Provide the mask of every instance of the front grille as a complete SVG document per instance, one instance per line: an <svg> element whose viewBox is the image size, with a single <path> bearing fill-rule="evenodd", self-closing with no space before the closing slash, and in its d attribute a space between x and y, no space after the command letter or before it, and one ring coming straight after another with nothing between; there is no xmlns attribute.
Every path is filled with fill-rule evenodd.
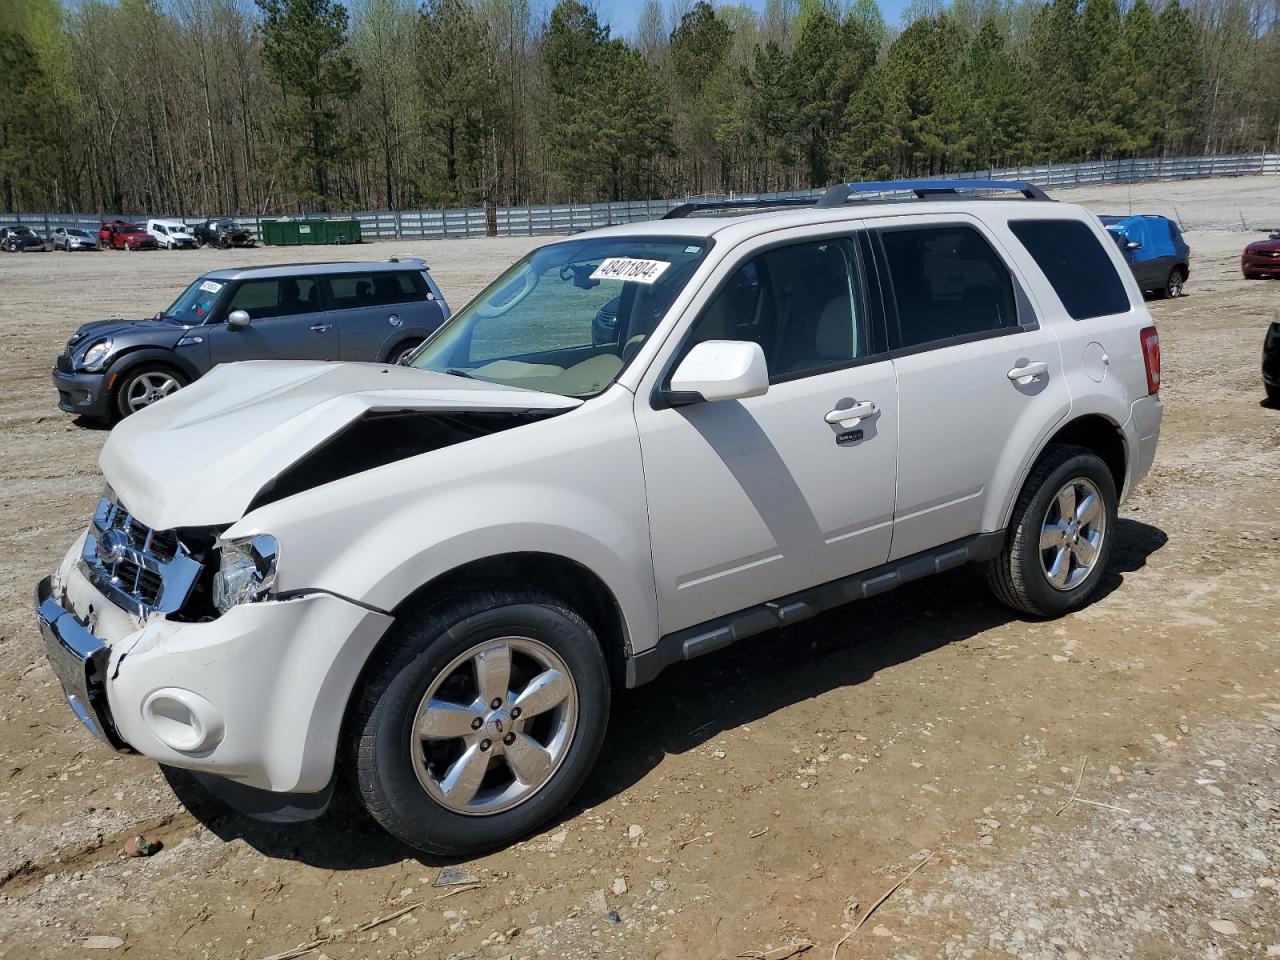
<svg viewBox="0 0 1280 960"><path fill-rule="evenodd" d="M190 555L173 530L153 530L136 519L120 503L105 495L99 502L82 552L81 565L90 581L120 606L140 616L177 612L186 600L202 569L202 565Z"/></svg>

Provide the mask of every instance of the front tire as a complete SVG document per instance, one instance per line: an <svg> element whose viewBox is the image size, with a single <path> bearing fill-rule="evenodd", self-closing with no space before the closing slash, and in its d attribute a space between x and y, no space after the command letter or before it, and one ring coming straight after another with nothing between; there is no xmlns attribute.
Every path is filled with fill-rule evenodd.
<svg viewBox="0 0 1280 960"><path fill-rule="evenodd" d="M1117 519L1117 494L1110 470L1098 455L1086 448L1056 443L1047 448L1030 473L1015 505L1004 548L986 567L987 581L996 597L1010 608L1039 617L1057 617L1089 604L1097 595L1111 551Z"/></svg>
<svg viewBox="0 0 1280 960"><path fill-rule="evenodd" d="M145 362L124 375L115 390L115 407L120 418L125 418L177 391L187 384L187 379L171 367Z"/></svg>
<svg viewBox="0 0 1280 960"><path fill-rule="evenodd" d="M372 661L353 706L348 729L355 789L372 817L399 840L429 854L452 857L477 854L519 840L554 816L576 793L596 762L606 729L610 704L609 676L601 647L588 623L556 597L537 589L489 585L443 599L402 616Z"/></svg>

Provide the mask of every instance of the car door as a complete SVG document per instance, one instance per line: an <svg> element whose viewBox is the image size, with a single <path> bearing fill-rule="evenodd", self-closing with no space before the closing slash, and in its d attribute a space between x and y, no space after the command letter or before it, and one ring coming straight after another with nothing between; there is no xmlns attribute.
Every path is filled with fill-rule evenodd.
<svg viewBox="0 0 1280 960"><path fill-rule="evenodd" d="M711 276L712 294L704 302L653 386L660 391L683 355L697 343L709 340L753 340L761 344L770 370L770 388L764 396L672 407L661 402L660 393L642 390L635 404L644 465L661 631L667 634L884 563L889 552L894 496L897 425L894 372L867 304L858 242L850 232L818 234L806 227L750 241ZM832 422L830 412L859 405L874 412L857 424Z"/></svg>
<svg viewBox="0 0 1280 960"><path fill-rule="evenodd" d="M998 251L999 241L978 220L959 214L942 217L900 217L875 229L873 246L880 266L897 387L899 433L897 490L891 556L895 560L997 528L989 516L1001 514L1003 506L990 499L996 477L1018 470L1026 450L1035 449L1047 426L1058 422L1068 411L1071 399L1063 372L1060 345L1051 330L1040 325L1024 286Z"/></svg>
<svg viewBox="0 0 1280 960"><path fill-rule="evenodd" d="M335 360L339 358L339 332L319 309L319 287L316 277L287 277L241 280L233 292L219 308L219 322L209 325L210 360L213 364L250 359L292 359ZM236 329L226 324L227 315L237 310L245 310L251 319L248 326Z"/></svg>
<svg viewBox="0 0 1280 960"><path fill-rule="evenodd" d="M411 339L421 341L443 321L438 302L427 299L428 290L420 274L413 271L375 271L332 273L322 280L328 319L336 324L341 333L342 360L379 361L397 343Z"/></svg>

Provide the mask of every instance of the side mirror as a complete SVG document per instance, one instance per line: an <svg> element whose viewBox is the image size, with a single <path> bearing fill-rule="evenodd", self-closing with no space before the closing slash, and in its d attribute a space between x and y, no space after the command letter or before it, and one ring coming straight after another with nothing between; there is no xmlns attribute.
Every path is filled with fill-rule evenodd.
<svg viewBox="0 0 1280 960"><path fill-rule="evenodd" d="M1137 241L1128 241L1125 245L1126 250L1136 250L1142 248L1142 243Z"/></svg>
<svg viewBox="0 0 1280 960"><path fill-rule="evenodd" d="M248 327L251 319L247 311L241 309L232 311L228 316L226 322L229 329L238 330Z"/></svg>
<svg viewBox="0 0 1280 960"><path fill-rule="evenodd" d="M673 406L703 401L710 402L746 398L764 395L769 388L769 375L763 350L757 342L714 340L696 344L671 375L670 388L664 394Z"/></svg>

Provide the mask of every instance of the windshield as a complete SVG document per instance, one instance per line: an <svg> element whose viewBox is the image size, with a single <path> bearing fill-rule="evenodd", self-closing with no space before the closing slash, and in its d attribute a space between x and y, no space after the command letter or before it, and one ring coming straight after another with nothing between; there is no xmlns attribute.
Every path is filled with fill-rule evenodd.
<svg viewBox="0 0 1280 960"><path fill-rule="evenodd" d="M574 397L592 397L610 386L639 349L690 278L706 251L706 242L699 239L607 237L564 242L543 247L520 260L449 321L410 361L414 367Z"/></svg>
<svg viewBox="0 0 1280 960"><path fill-rule="evenodd" d="M33 231L25 227L17 227L12 229L13 233L18 236L22 236L26 237L34 235Z"/></svg>
<svg viewBox="0 0 1280 960"><path fill-rule="evenodd" d="M160 315L187 325L199 325L204 323L218 298L226 286L226 282L208 279L197 279Z"/></svg>
<svg viewBox="0 0 1280 960"><path fill-rule="evenodd" d="M83 238L88 238L89 234L85 230L72 228L68 228L66 231L66 235Z"/></svg>

